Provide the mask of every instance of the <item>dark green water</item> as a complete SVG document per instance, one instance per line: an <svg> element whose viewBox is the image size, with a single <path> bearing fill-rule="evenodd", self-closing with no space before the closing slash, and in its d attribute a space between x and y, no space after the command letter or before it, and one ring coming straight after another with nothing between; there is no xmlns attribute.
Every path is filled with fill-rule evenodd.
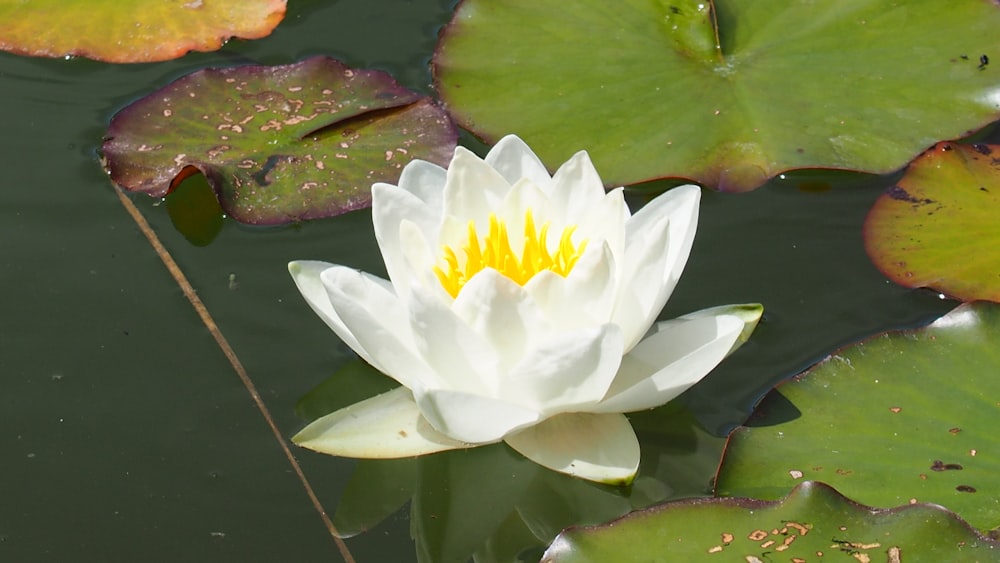
<svg viewBox="0 0 1000 563"><path fill-rule="evenodd" d="M190 55L171 63L116 66L81 60L28 59L0 53L0 239L0 452L0 561L338 561L340 553L242 383L118 200L94 153L112 114L120 107L177 77L202 67L254 62L278 65L325 53L354 66L386 69L409 88L429 89L427 65L439 26L448 19L450 2L291 1L288 17L271 37L255 42L234 42L218 53ZM907 290L888 283L869 262L862 248L861 225L867 208L892 179L839 173L797 173L747 195L704 193L698 237L687 270L664 314L670 316L717 304L760 301L767 315L750 343L681 399L708 430L720 435L744 419L755 400L771 386L851 341L878 331L924 323L954 306L928 290ZM294 415L295 401L353 357L303 304L284 267L290 259L324 259L384 274L367 211L286 228L248 228L227 221L213 244L195 247L172 227L164 205L140 195L132 198L185 272L246 367L286 438L305 424ZM405 508L369 533L347 541L354 560L362 562L417 560ZM357 462L296 451L307 477L331 515ZM718 452L708 447L692 475L678 477L667 497L703 494ZM826 192L799 188L820 182L832 185Z"/></svg>

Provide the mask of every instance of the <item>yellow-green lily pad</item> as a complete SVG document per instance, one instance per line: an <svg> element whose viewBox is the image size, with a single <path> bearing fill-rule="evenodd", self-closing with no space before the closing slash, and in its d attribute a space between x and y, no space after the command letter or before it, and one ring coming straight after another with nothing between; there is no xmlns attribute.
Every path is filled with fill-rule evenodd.
<svg viewBox="0 0 1000 563"><path fill-rule="evenodd" d="M103 61L121 63L162 61L177 58L190 51L212 51L218 49L230 38L256 39L269 35L284 17L287 0L0 0L0 49L24 55L49 57L82 56Z"/></svg>
<svg viewBox="0 0 1000 563"><path fill-rule="evenodd" d="M927 502L943 505L983 531L1000 528L1000 436L1000 305L983 302L962 305L925 328L880 335L843 349L805 373L780 386L763 401L746 427L737 429L730 438L717 478L716 495L777 499L793 484L806 480L823 480L856 501L880 507Z"/></svg>
<svg viewBox="0 0 1000 563"><path fill-rule="evenodd" d="M896 185L890 188L876 201L865 221L865 243L867 252L877 267L892 280L907 287L930 287L960 299L1000 301L1000 145L975 144L971 145L942 142L916 159Z"/></svg>
<svg viewBox="0 0 1000 563"><path fill-rule="evenodd" d="M112 119L102 149L106 168L114 182L125 189L163 197L177 177L192 167L205 176L215 191L223 210L237 221L255 224L275 224L330 216L370 205L370 186L377 181L396 183L404 165L416 158L446 165L455 151L457 131L444 111L430 98L404 88L383 71L352 69L328 57L314 57L295 64L276 66L246 66L198 71L175 81L123 109Z"/></svg>
<svg viewBox="0 0 1000 563"><path fill-rule="evenodd" d="M581 563L673 561L696 562L788 562L801 563L827 561L898 562L907 561L1000 562L1000 544L980 535L954 514L938 506L920 504L888 509L877 509L855 503L827 485L812 481L799 484L784 499L773 501L739 498L705 498L676 501L637 512L605 525L568 529L558 536L543 556L542 563Z"/></svg>
<svg viewBox="0 0 1000 563"><path fill-rule="evenodd" d="M434 60L435 84L457 122L488 141L509 133L520 134L548 164L560 163L581 147L586 147L608 185L630 184L659 177L683 177L723 191L745 191L759 186L775 174L789 169L822 167L883 173L896 170L936 141L959 137L1000 117L998 78L1000 55L1000 6L983 0L911 0L817 0L796 3L785 0L621 0L578 0L569 5L563 0L464 0L443 32Z"/></svg>

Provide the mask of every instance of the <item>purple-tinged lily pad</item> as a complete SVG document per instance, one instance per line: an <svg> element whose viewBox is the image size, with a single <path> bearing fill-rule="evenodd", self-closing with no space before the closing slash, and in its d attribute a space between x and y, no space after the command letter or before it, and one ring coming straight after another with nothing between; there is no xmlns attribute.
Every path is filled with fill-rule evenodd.
<svg viewBox="0 0 1000 563"><path fill-rule="evenodd" d="M944 505L981 530L1000 531L1000 359L1000 305L988 302L965 303L925 328L881 334L842 349L807 372L778 387L761 402L747 426L736 430L730 437L716 481L717 495L776 499L791 485L804 480L822 480L856 501L881 507L923 502Z"/></svg>
<svg viewBox="0 0 1000 563"><path fill-rule="evenodd" d="M630 184L653 178L682 177L725 191L744 191L758 187L775 174L797 168L853 169L881 173L897 170L935 141L959 137L1000 117L1000 5L987 0L808 0L673 0L669 1L545 0L463 0L443 33L434 59L435 80L441 97L458 123L488 141L516 132L548 163L556 164L585 146L608 185Z"/></svg>
<svg viewBox="0 0 1000 563"><path fill-rule="evenodd" d="M823 561L901 562L905 561L1000 562L1000 544L979 534L954 514L939 506L922 504L880 509L857 504L823 483L809 481L799 484L784 498L774 501L739 498L698 498L671 502L633 513L611 523L592 527L571 528L559 534L542 558L542 563L580 563L673 561L696 562L786 562L805 563Z"/></svg>
<svg viewBox="0 0 1000 563"><path fill-rule="evenodd" d="M415 158L446 165L454 152L458 134L446 114L429 98L403 88L383 71L350 69L334 59L319 57L284 66L247 66L199 71L183 77L127 107L113 117L102 150L111 179L124 189L161 197L169 191L172 181L189 166L203 173L215 190L224 211L238 221L255 224L275 224L331 216L370 205L370 186L375 182L396 182L404 165Z"/></svg>
<svg viewBox="0 0 1000 563"><path fill-rule="evenodd" d="M874 264L891 280L908 287L930 287L966 301L981 299L1000 302L1000 145L970 145L942 142L912 162L902 179L876 201L865 221L865 247Z"/></svg>
<svg viewBox="0 0 1000 563"><path fill-rule="evenodd" d="M0 49L24 55L53 57L82 56L102 61L121 63L162 61L177 58L190 51L212 51L218 49L231 37L254 39L266 36L281 22L285 14L286 0L129 0L0 0Z"/></svg>

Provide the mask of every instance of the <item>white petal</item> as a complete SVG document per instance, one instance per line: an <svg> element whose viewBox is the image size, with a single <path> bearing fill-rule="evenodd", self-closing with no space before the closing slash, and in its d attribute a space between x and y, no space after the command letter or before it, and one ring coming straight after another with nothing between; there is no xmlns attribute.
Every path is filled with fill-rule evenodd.
<svg viewBox="0 0 1000 563"><path fill-rule="evenodd" d="M535 275L524 287L543 311L548 322L555 330L569 330L606 323L610 319L617 295L616 290L616 267L614 257L607 243L588 247L581 258L565 278L552 272L545 271Z"/></svg>
<svg viewBox="0 0 1000 563"><path fill-rule="evenodd" d="M338 337L368 363L380 371L385 371L357 340L338 315L330 301L327 291L321 280L321 273L326 270L337 266L329 263L317 261L293 261L287 266L297 287L309 305L318 316L335 332Z"/></svg>
<svg viewBox="0 0 1000 563"><path fill-rule="evenodd" d="M399 242L403 260L398 277L393 278L393 285L398 296L404 298L408 297L410 287L415 283L427 288L438 288L443 298L451 299L435 274L434 269L441 260L441 248L432 249L430 241L426 238L424 232L414 223L405 219L400 222L399 229Z"/></svg>
<svg viewBox="0 0 1000 563"><path fill-rule="evenodd" d="M537 423L541 418L539 413L497 399L447 389L430 389L425 392L415 392L415 399L424 418L440 432L454 439L476 445L497 442L510 433Z"/></svg>
<svg viewBox="0 0 1000 563"><path fill-rule="evenodd" d="M409 301L409 318L402 322L409 323L416 350L434 373L435 383L427 383L428 388L445 388L479 395L496 396L498 361L497 353L484 338L469 327L437 293L420 286L412 286Z"/></svg>
<svg viewBox="0 0 1000 563"><path fill-rule="evenodd" d="M587 410L605 396L617 372L622 356L622 342L620 328L611 323L587 329L553 334L532 346L521 360L501 382L500 397L540 412L545 416L576 410Z"/></svg>
<svg viewBox="0 0 1000 563"><path fill-rule="evenodd" d="M376 238L390 279L399 293L410 285L413 276L411 266L407 263L415 261L407 258L407 243L414 233L401 233L404 222L420 231L422 240L437 240L441 222L441 209L427 205L415 195L405 190L386 184L375 184L372 188L372 217Z"/></svg>
<svg viewBox="0 0 1000 563"><path fill-rule="evenodd" d="M443 209L443 193L446 180L446 173L445 169L433 163L417 159L412 161L405 166L401 174L398 187L414 195L431 208Z"/></svg>
<svg viewBox="0 0 1000 563"><path fill-rule="evenodd" d="M613 318L625 331L626 352L639 341L661 311L679 279L690 252L696 230L700 189L692 184L675 188L659 196L630 218L626 226L625 257L621 275L627 286L622 288Z"/></svg>
<svg viewBox="0 0 1000 563"><path fill-rule="evenodd" d="M489 215L499 208L511 185L492 167L470 151L458 146L448 169L444 193L444 215L456 218L464 231L465 224L471 219L478 226L488 225ZM442 244L455 245L456 241L441 239Z"/></svg>
<svg viewBox="0 0 1000 563"><path fill-rule="evenodd" d="M637 472L640 455L639 443L627 418L619 414L568 413L552 417L539 424L507 437L506 443L526 457L550 469L589 480L615 485L629 484Z"/></svg>
<svg viewBox="0 0 1000 563"><path fill-rule="evenodd" d="M551 220L552 207L545 193L532 181L528 179L522 179L514 184L497 213L498 217L505 220L512 248L518 251L523 248L524 221L527 209L531 209L536 223L536 230L540 229L543 223ZM550 231L557 226L553 225ZM558 233L554 236L558 237Z"/></svg>
<svg viewBox="0 0 1000 563"><path fill-rule="evenodd" d="M525 142L515 135L507 135L498 142L489 152L486 157L485 162L493 167L506 179L509 184L513 184L523 178L527 178L544 189L550 184L550 176L545 166Z"/></svg>
<svg viewBox="0 0 1000 563"><path fill-rule="evenodd" d="M624 260L625 254L625 227L630 217L629 209L625 202L622 188L618 188L607 193L599 202L583 211L582 215L574 219L579 226L579 235L593 241L591 245L602 240L608 244L617 259Z"/></svg>
<svg viewBox="0 0 1000 563"><path fill-rule="evenodd" d="M666 403L702 379L726 356L744 328L744 322L738 317L731 315L693 319L677 319L660 323L658 332L643 340L623 358L620 369L606 398L592 410L596 412L629 412L656 407Z"/></svg>
<svg viewBox="0 0 1000 563"><path fill-rule="evenodd" d="M320 276L334 310L361 347L371 359L370 364L407 387L413 388L415 379L435 380L434 375L417 354L409 328L407 311L386 280L347 267L337 266L324 270Z"/></svg>
<svg viewBox="0 0 1000 563"><path fill-rule="evenodd" d="M553 177L549 197L557 208L564 209L567 218L583 216L588 208L599 203L605 194L604 186L586 151L580 151L575 154L558 169Z"/></svg>
<svg viewBox="0 0 1000 563"><path fill-rule="evenodd" d="M674 283L670 278L671 274L668 270L668 252L670 241L670 224L668 216L663 218L645 232L645 239L642 244L633 244L627 247L625 255L619 264L617 295L612 314L612 320L622 327L625 340L626 353L639 342L659 314Z"/></svg>
<svg viewBox="0 0 1000 563"><path fill-rule="evenodd" d="M326 454L357 458L396 458L416 456L452 449L469 447L469 445L440 434L422 417L410 391L402 386L393 390L352 405L322 417L311 423L293 437L293 442L303 447Z"/></svg>
<svg viewBox="0 0 1000 563"><path fill-rule="evenodd" d="M495 270L488 268L474 275L461 290L451 307L452 311L465 324L465 328L479 335L485 343L491 347L498 363L498 373L504 373L523 357L527 348L538 335L545 334L550 330L540 310L524 288Z"/></svg>

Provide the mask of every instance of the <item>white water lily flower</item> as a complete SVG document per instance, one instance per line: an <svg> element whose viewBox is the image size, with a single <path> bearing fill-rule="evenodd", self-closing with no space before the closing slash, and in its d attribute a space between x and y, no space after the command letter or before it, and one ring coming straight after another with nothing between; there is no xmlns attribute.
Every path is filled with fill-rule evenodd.
<svg viewBox="0 0 1000 563"><path fill-rule="evenodd" d="M459 146L448 169L416 159L406 166L397 186L381 183L372 186L374 228L390 281L342 266L310 261L292 262L288 269L311 308L362 358L402 386L318 419L293 438L300 446L335 455L368 458L404 457L503 441L533 461L558 471L606 483L629 483L637 472L640 445L624 413L663 405L701 379L749 335L761 313L759 305L716 308L652 325L677 282L689 254L696 228L700 189L690 184L669 190L631 216L620 187L607 193L586 152L578 152L552 176L532 151L515 135L502 139L483 160Z"/></svg>

